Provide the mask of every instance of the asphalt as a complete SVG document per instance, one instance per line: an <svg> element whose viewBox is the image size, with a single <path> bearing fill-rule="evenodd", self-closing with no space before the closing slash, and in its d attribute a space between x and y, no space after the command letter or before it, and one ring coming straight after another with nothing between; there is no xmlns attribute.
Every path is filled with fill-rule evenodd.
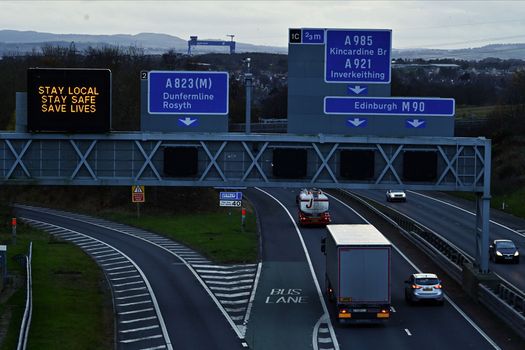
<svg viewBox="0 0 525 350"><path fill-rule="evenodd" d="M241 342L225 318L194 276L178 258L162 249L138 239L99 227L66 218L21 209L17 209L17 215L29 217L69 228L93 237L116 247L130 257L142 270L149 280L156 297L172 343L175 349L243 349Z"/></svg>

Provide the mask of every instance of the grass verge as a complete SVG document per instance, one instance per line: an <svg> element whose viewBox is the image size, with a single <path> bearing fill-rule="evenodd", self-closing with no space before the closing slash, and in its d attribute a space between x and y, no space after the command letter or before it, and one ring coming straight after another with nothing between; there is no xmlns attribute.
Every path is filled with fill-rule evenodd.
<svg viewBox="0 0 525 350"><path fill-rule="evenodd" d="M491 208L505 211L517 217L525 218L525 186L511 193L507 194L496 195L492 195L491 200ZM471 201L475 201L476 197L474 193L464 192L449 192L451 195ZM505 206L502 204L505 203Z"/></svg>
<svg viewBox="0 0 525 350"><path fill-rule="evenodd" d="M20 224L17 233L17 245L10 244L10 235L5 233L0 234L0 240L8 246L8 265L11 282L2 290L2 304L0 308L0 318L6 330L0 349L16 349L20 325L25 306L25 269L13 257L28 252L29 242L33 241L33 313L27 348L47 350L52 349L110 349L114 347L113 322L113 312L110 295L106 288L104 275L92 259L74 245L53 239L49 235ZM2 224L4 232L8 232Z"/></svg>
<svg viewBox="0 0 525 350"><path fill-rule="evenodd" d="M249 207L247 211L245 228L241 228L241 209L236 207L231 209L224 209L211 213L188 214L177 216L170 214L144 214L138 219L135 214L127 213L110 213L102 214L108 219L152 231L173 239L190 247L200 252L213 261L219 263L254 263L258 261L258 238L255 215Z"/></svg>

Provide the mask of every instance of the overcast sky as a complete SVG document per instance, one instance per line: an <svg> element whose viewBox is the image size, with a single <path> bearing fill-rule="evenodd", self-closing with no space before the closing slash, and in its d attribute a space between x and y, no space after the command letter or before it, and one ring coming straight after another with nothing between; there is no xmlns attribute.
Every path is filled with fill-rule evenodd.
<svg viewBox="0 0 525 350"><path fill-rule="evenodd" d="M421 0L403 1L357 1L353 0L339 1L204 1L200 0L186 1L92 1L20 1L0 0L0 29L31 30L43 32L86 34L136 34L142 32L166 33L188 40L190 35L197 35L200 39L210 38L227 39L226 34L235 34L235 41L257 44L287 47L288 28L362 28L393 29L393 48L454 48L477 47L492 43L525 43L525 0L503 1L425 1Z"/></svg>

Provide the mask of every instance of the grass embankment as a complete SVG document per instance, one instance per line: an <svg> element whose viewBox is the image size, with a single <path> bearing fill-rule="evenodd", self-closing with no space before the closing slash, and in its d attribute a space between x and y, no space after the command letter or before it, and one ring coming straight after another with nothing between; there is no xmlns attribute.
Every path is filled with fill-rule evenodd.
<svg viewBox="0 0 525 350"><path fill-rule="evenodd" d="M491 208L502 210L503 206L503 203L505 203L505 207L504 211L518 217L525 218L525 188L522 188L511 193L503 195L492 195L491 200ZM472 201L476 200L475 194L466 192L452 192L451 194L457 197Z"/></svg>
<svg viewBox="0 0 525 350"><path fill-rule="evenodd" d="M19 330L25 306L25 268L12 257L27 254L30 240L33 242L33 261L32 265L33 281L33 311L28 343L28 349L110 349L114 347L113 324L113 312L110 293L106 289L104 276L94 261L77 247L69 243L58 241L47 234L19 223L17 233L17 245L11 244L11 235L5 232L10 232L6 224L7 212L3 208L0 240L7 245L8 257L8 267L11 281L0 293L1 302L0 311L1 326L6 330L0 349L15 349L18 340Z"/></svg>
<svg viewBox="0 0 525 350"><path fill-rule="evenodd" d="M255 216L252 209L248 207L245 227L241 228L241 211L239 207L231 210L225 209L213 213L191 214L176 216L168 214L146 214L137 219L136 214L126 213L120 213L104 214L108 219L124 223L158 233L191 247L218 263L253 263L258 261L258 239Z"/></svg>

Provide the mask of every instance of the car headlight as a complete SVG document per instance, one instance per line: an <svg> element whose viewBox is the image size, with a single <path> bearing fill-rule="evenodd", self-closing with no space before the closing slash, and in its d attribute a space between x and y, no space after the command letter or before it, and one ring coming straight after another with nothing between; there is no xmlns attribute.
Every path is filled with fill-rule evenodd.
<svg viewBox="0 0 525 350"><path fill-rule="evenodd" d="M502 253L498 251L496 251L496 255L498 256L502 256Z"/></svg>
<svg viewBox="0 0 525 350"><path fill-rule="evenodd" d="M514 254L514 256L519 256L519 251L516 251Z"/></svg>

